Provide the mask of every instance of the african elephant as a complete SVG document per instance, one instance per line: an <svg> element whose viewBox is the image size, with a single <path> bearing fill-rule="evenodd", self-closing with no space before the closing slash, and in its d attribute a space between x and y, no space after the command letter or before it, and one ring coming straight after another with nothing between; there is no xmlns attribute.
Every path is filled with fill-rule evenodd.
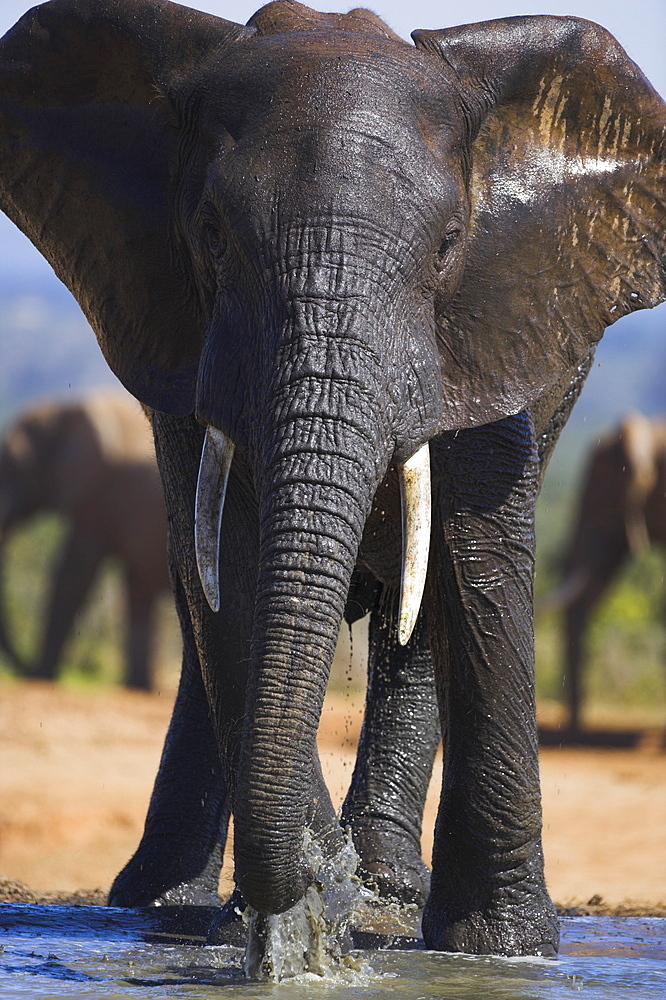
<svg viewBox="0 0 666 1000"><path fill-rule="evenodd" d="M362 868L426 891L419 850L420 809L438 730L431 691L438 689L446 762L423 930L429 948L507 954L554 953L559 925L544 882L533 668L533 514L540 472L605 327L626 313L664 300L664 104L612 37L599 26L573 18L523 17L413 34L414 46L399 39L372 13L322 14L289 0L263 6L245 26L155 0L54 0L25 15L0 44L1 203L78 298L117 377L150 409L169 520L171 565L184 640L182 678L141 844L111 890L115 904L211 898L230 809L234 815L235 882L246 903L263 915L294 907L314 879L303 831L333 852L342 836L320 771L315 736L342 616L371 615L371 657L364 736L343 818L354 836Z"/></svg>
<svg viewBox="0 0 666 1000"><path fill-rule="evenodd" d="M581 699L581 679L584 637L590 614L616 577L626 559L641 552L652 543L666 548L666 420L650 419L636 412L627 415L616 428L605 435L591 451L581 486L577 511L563 566L563 582L556 592L546 599L547 605L563 607L564 613L564 638L566 654L565 677L569 711L569 727L574 733L580 729Z"/></svg>
<svg viewBox="0 0 666 1000"><path fill-rule="evenodd" d="M34 668L28 670L16 655L0 613L0 636L13 662L34 677L53 678L57 675L62 650L102 562L110 557L117 561L125 582L127 606L125 683L132 688L150 689L152 682L151 662L157 598L170 589L166 551L166 516L149 424L137 403L116 393L97 394L75 403L43 403L27 410L8 428L0 449L0 545L4 545L12 532L39 512L56 512L64 518L69 528L52 581L43 635Z"/></svg>

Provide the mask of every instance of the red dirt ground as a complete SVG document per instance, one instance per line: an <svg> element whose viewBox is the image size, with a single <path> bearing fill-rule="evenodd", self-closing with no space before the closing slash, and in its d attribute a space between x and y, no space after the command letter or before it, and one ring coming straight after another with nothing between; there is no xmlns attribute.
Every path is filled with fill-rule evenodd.
<svg viewBox="0 0 666 1000"><path fill-rule="evenodd" d="M0 682L0 899L3 880L16 880L39 892L106 888L137 845L171 707L172 694L140 694L119 689L71 690L47 683L4 681ZM640 749L542 749L541 766L544 803L544 841L547 877L552 896L562 908L581 904L596 913L608 908L628 912L666 913L666 754L653 746ZM339 695L328 698L320 730L320 746L324 770L336 804L340 801L352 770L354 746L360 721L360 708L351 698ZM429 859L441 768L438 761L424 819L424 858Z"/></svg>

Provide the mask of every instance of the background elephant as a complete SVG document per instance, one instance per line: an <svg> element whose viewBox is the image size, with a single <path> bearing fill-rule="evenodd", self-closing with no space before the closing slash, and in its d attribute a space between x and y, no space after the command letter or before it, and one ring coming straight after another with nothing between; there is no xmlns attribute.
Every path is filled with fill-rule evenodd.
<svg viewBox="0 0 666 1000"><path fill-rule="evenodd" d="M122 575L126 592L125 683L130 687L150 690L157 599L170 589L166 555L166 516L149 424L137 403L116 394L99 394L73 404L44 403L27 410L8 428L0 449L0 544L4 545L12 532L37 513L54 512L64 517L69 529L52 578L42 637L35 662L27 672L40 679L56 677L63 648L102 562L113 557ZM0 614L0 637L15 663L19 662Z"/></svg>
<svg viewBox="0 0 666 1000"><path fill-rule="evenodd" d="M565 675L570 729L577 732L580 727L581 703L581 681L585 633L590 615L614 580L628 556L640 554L650 543L666 547L666 420L649 419L638 413L631 413L622 420L618 427L603 437L591 452L581 485L577 511L563 566L564 579L557 591L545 600L547 605L564 608Z"/></svg>
<svg viewBox="0 0 666 1000"><path fill-rule="evenodd" d="M432 689L437 687L446 763L423 929L428 947L473 952L553 954L559 926L544 883L533 668L532 594L534 505L543 463L579 391L596 341L615 318L664 299L664 104L615 41L598 26L571 18L525 17L415 34L409 46L367 10L327 16L287 0L263 7L246 26L152 0L57 0L25 15L0 47L0 201L77 296L115 373L152 413L169 521L170 555L183 637L183 674L141 845L111 890L118 905L213 897L229 811L234 813L235 878L242 897L261 914L278 914L298 904L316 878L303 833L309 829L325 854L335 855L342 835L321 775L315 735L342 616L371 615L370 673L363 743L344 811L365 872L379 872L397 891L428 892L420 857L420 812L439 727Z"/></svg>

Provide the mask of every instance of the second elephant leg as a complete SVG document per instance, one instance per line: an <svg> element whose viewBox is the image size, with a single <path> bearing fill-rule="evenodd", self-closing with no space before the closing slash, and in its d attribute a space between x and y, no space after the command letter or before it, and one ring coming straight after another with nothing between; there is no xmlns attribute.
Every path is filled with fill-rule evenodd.
<svg viewBox="0 0 666 1000"><path fill-rule="evenodd" d="M366 882L374 884L380 895L411 903L424 904L429 890L429 873L421 854L421 828L424 805L440 735L440 727L427 625L422 611L409 644L402 648L397 641L398 600L395 595L383 608L374 608L370 618L368 690L364 720L352 782L342 810L343 823L349 824L360 861L360 875Z"/></svg>
<svg viewBox="0 0 666 1000"><path fill-rule="evenodd" d="M96 525L74 522L65 542L53 580L44 636L34 675L39 678L52 679L56 676L63 648L69 636L76 616L84 602L99 566L106 553L105 544Z"/></svg>
<svg viewBox="0 0 666 1000"><path fill-rule="evenodd" d="M423 931L427 946L440 950L510 955L555 953L559 937L557 917L544 882L534 671L533 614L534 508L538 473L531 420L525 413L485 427L444 436L435 446L434 531L428 606L448 628L432 629L433 654L446 729L443 784L436 827L430 896L424 912Z"/></svg>
<svg viewBox="0 0 666 1000"><path fill-rule="evenodd" d="M128 573L126 581L127 625L125 648L125 666L124 681L126 686L135 689L149 691L153 686L153 663L156 629L156 600L153 592L147 593L142 581L137 581Z"/></svg>
<svg viewBox="0 0 666 1000"><path fill-rule="evenodd" d="M193 540L194 491L203 434L194 421L155 414L155 423L162 433L155 439L163 478L179 487L168 494L170 563L183 644L181 680L147 814L143 836L136 853L116 878L108 901L115 906L132 906L171 903L194 903L214 905L218 902L218 881L230 812L229 776L221 757L210 693L206 687L196 633L202 629L211 632L210 644L218 647L224 638L209 614L205 622L193 620L188 590L198 583L185 575L189 567L183 553L191 551Z"/></svg>

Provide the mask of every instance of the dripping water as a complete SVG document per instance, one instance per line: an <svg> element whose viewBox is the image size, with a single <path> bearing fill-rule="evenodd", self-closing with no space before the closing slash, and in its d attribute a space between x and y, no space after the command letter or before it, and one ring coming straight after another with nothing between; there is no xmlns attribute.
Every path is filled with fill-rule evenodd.
<svg viewBox="0 0 666 1000"><path fill-rule="evenodd" d="M355 875L358 859L350 837L345 835L342 848L332 857L326 857L310 832L305 830L304 851L316 879L301 900L285 913L266 916L248 908L244 918L247 924L248 934L243 966L246 977L278 981L310 974L323 979L354 981L359 985L372 975L372 968L351 955L351 926L360 900L366 892Z"/></svg>
<svg viewBox="0 0 666 1000"><path fill-rule="evenodd" d="M344 744L352 748L354 742L350 736L350 732L352 728L352 687L354 675L354 632L352 624L348 624L349 636L349 652L346 675L346 681L345 694L348 706L345 718L345 735Z"/></svg>

